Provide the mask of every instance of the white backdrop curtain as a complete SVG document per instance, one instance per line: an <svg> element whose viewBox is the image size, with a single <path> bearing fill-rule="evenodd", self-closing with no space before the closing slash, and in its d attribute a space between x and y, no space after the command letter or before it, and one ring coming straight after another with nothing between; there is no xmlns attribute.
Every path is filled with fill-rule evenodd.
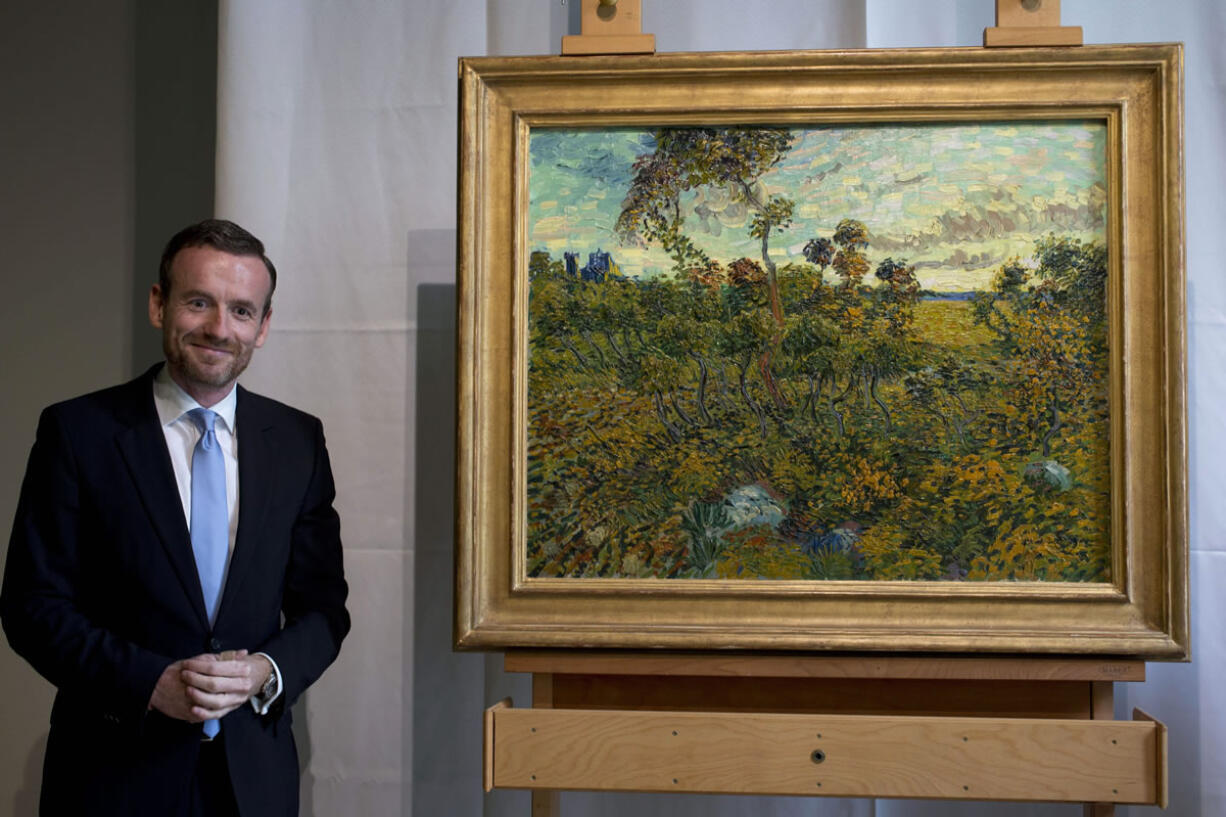
<svg viewBox="0 0 1226 817"><path fill-rule="evenodd" d="M221 0L217 214L240 221L265 239L282 273L274 304L273 333L245 381L248 386L319 414L325 421L338 484L355 626L338 662L299 706L297 724L304 765L304 815L527 815L524 792L480 793L480 712L505 694L528 700L527 679L502 674L500 658L450 653L453 438L456 58L463 55L556 54L562 34L577 30L577 0ZM1087 43L1181 41L1187 43L1187 183L1194 663L1150 666L1146 684L1116 686L1120 717L1139 704L1171 726L1172 815L1226 815L1226 694L1219 682L1226 664L1222 586L1226 586L1226 508L1215 492L1226 480L1226 382L1220 349L1226 348L1226 193L1226 56L1226 12L1219 0L1064 0L1063 21L1083 26ZM739 0L644 0L645 30L656 34L659 51L976 45L993 18L993 0ZM728 797L566 794L562 801L567 815L890 815L1080 815L1079 806Z"/></svg>

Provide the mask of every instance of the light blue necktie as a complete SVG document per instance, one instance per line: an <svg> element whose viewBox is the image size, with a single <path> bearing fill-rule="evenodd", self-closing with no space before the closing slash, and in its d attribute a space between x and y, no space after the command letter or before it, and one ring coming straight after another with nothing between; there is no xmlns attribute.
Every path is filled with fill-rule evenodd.
<svg viewBox="0 0 1226 817"><path fill-rule="evenodd" d="M194 449L192 460L190 536L210 625L214 623L224 581L229 549L229 516L227 508L225 464L223 454L214 431L216 412L198 407L187 414L202 433ZM219 732L219 721L207 719L203 725L204 734L211 739Z"/></svg>

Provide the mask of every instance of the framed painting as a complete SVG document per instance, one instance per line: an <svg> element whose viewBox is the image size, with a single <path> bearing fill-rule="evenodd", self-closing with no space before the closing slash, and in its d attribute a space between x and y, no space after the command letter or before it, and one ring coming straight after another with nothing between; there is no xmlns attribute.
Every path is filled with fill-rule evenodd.
<svg viewBox="0 0 1226 817"><path fill-rule="evenodd" d="M638 57L461 59L458 444L455 642L459 648L556 647L1097 654L1181 660L1188 657L1181 47L1158 45L1072 48L681 54Z"/></svg>

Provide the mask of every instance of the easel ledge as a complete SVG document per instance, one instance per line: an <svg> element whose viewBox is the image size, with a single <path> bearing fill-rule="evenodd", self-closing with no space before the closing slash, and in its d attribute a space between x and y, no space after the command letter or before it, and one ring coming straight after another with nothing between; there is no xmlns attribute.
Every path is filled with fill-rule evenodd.
<svg viewBox="0 0 1226 817"><path fill-rule="evenodd" d="M508 699L490 708L485 715L485 786L532 789L533 817L561 817L560 790L655 791L756 794L1084 802L1087 817L1111 817L1115 803L1166 803L1166 727L1138 710L1130 723L1113 721L1113 682L1145 680L1144 661L1087 657L956 656L685 653L548 650L510 650L503 661L506 671L533 673L533 709L514 709Z"/></svg>

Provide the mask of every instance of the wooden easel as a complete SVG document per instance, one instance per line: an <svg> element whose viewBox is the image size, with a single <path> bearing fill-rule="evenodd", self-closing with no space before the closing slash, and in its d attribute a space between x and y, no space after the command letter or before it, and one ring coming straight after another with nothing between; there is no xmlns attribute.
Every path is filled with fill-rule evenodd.
<svg viewBox="0 0 1226 817"><path fill-rule="evenodd" d="M532 817L561 817L559 790L633 791L1084 802L1086 817L1111 817L1115 803L1166 804L1166 728L1137 711L1132 722L1112 721L1113 682L1144 680L1144 663L1086 658L1030 658L611 653L567 651L511 651L505 657L506 671L533 673L533 709L514 709L507 700L488 709L485 720L485 787L532 789Z"/></svg>
<svg viewBox="0 0 1226 817"><path fill-rule="evenodd" d="M1143 661L1081 658L661 653L519 650L506 653L505 670L532 673L532 709L516 709L506 700L485 711L484 786L531 789L533 817L560 817L560 790L638 791L1083 802L1087 817L1112 817L1115 803L1167 805L1166 727L1137 710L1131 723L1113 721L1114 682L1145 680ZM582 34L563 38L563 55L654 53L654 36L641 34L641 0L582 0ZM996 0L996 26L984 30L984 46L1076 46L1082 44L1082 28L1060 26L1059 0Z"/></svg>

